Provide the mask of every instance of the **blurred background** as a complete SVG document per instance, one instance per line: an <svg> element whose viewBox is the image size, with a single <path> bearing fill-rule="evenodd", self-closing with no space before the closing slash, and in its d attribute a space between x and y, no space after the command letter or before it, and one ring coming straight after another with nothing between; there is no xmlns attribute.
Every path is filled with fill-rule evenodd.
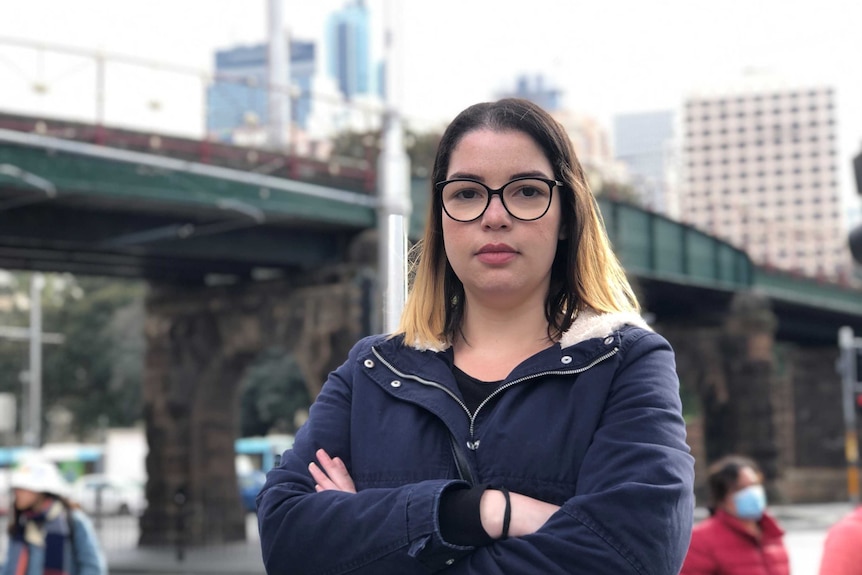
<svg viewBox="0 0 862 575"><path fill-rule="evenodd" d="M745 452L764 466L772 500L803 518L796 561L815 563L824 526L859 499L857 424L862 382L856 365L862 330L862 266L852 258L848 237L862 222L854 160L862 151L862 4L833 0L589 2L458 0L181 1L31 0L7 7L0 22L0 473L34 449L56 460L89 510L123 528L105 528L115 571L144 560L130 550L170 548L172 561L212 544L255 540L252 497L302 422L328 371L340 364L356 338L385 328L386 259L387 193L394 193L410 241L419 238L430 186L427 180L439 137L449 120L469 104L511 96L529 98L549 110L566 128L589 177L617 251L639 292L648 319L675 345L690 441L701 477L707 462L729 452Z"/></svg>

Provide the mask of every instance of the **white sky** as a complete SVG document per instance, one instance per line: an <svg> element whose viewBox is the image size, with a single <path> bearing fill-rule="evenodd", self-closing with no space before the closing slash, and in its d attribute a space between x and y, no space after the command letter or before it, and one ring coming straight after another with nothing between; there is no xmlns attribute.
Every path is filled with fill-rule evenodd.
<svg viewBox="0 0 862 575"><path fill-rule="evenodd" d="M494 98L495 91L512 85L517 74L540 72L563 90L565 107L594 115L608 127L614 113L677 107L685 94L709 84L720 88L739 79L747 68L769 69L796 84L826 84L837 88L837 110L845 196L853 189L849 160L862 146L862 2L853 0L387 0L400 3L396 37L401 49L401 99L404 116L419 124L444 123L469 104ZM209 71L215 49L263 41L266 34L267 0L6 0L0 21L0 109L93 119L95 107L95 68L91 59L62 57L8 46L3 39L15 38L127 55ZM173 132L200 135L203 123L201 82L194 78L153 69L108 64L107 119L111 123L142 125ZM284 0L285 24L298 39L321 39L326 14L343 6L346 0ZM367 0L380 24L385 0ZM37 82L47 86L47 92L38 95L32 88ZM149 103L159 101L158 111Z"/></svg>

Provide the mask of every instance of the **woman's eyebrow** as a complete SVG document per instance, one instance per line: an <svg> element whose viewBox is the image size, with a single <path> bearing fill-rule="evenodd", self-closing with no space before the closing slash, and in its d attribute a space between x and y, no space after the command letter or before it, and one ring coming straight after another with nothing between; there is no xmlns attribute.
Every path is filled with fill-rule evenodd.
<svg viewBox="0 0 862 575"><path fill-rule="evenodd" d="M483 177L467 172L456 172L452 174L446 179L456 179L461 178L472 179L480 181L484 181Z"/></svg>
<svg viewBox="0 0 862 575"><path fill-rule="evenodd" d="M514 179L524 177L534 177L549 178L549 176L540 170L529 170L531 171L526 171L510 174L510 179ZM471 179L483 182L485 181L483 177L469 172L455 172L446 179L455 179L462 178Z"/></svg>

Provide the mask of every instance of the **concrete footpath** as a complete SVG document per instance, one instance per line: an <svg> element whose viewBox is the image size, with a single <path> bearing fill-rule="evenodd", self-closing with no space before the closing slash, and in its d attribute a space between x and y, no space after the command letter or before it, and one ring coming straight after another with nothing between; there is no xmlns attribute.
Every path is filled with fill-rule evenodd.
<svg viewBox="0 0 862 575"><path fill-rule="evenodd" d="M263 575L265 571L261 560L257 532L249 533L248 541L200 549L188 549L181 561L178 557L176 548L136 548L107 550L110 574L115 575L121 574L136 575L196 575L213 574L236 575ZM828 503L821 504L779 505L769 509L788 533L824 533L833 524L853 509L851 503ZM695 513L695 521L699 521L708 516L706 509L698 508Z"/></svg>
<svg viewBox="0 0 862 575"><path fill-rule="evenodd" d="M138 548L110 551L106 552L110 574L147 575L198 575L213 574L236 575L261 575L265 573L259 550L259 541L254 541L226 544L216 547L187 550L181 560L175 548Z"/></svg>

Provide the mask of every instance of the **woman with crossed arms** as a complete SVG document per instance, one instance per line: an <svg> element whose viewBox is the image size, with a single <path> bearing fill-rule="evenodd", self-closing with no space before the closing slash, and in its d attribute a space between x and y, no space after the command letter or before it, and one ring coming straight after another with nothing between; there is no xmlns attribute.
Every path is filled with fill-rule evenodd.
<svg viewBox="0 0 862 575"><path fill-rule="evenodd" d="M567 134L546 112L526 100L509 99L467 107L445 130L436 155L428 219L412 286L397 332L358 341L345 363L330 375L280 467L272 470L257 502L263 557L268 573L461 574L677 574L688 546L693 514L693 461L686 443L673 352L665 339L652 331L640 317L638 303L609 244L601 218Z"/></svg>

